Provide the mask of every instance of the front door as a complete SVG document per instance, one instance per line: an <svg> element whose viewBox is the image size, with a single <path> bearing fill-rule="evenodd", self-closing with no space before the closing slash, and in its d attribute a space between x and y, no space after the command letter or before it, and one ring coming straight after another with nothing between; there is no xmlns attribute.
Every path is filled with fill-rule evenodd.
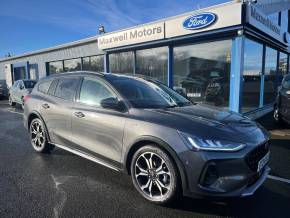
<svg viewBox="0 0 290 218"><path fill-rule="evenodd" d="M111 160L111 164L119 165L121 159L122 149L123 133L124 129L126 112L122 112L117 110L102 108L100 103L103 99L112 98L116 98L116 95L105 81L95 78L86 77L83 80L79 96L79 100L74 105L72 113L72 135L75 148L100 158L106 161Z"/></svg>

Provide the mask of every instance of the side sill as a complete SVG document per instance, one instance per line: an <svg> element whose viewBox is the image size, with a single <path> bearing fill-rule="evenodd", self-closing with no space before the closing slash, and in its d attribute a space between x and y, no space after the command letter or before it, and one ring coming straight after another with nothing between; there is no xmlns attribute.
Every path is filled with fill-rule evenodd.
<svg viewBox="0 0 290 218"><path fill-rule="evenodd" d="M80 156L87 159L104 166L106 167L114 170L120 172L120 168L119 170L118 168L108 164L99 159L94 157L90 155L74 149L69 148L65 146L57 144L52 144L55 145L57 147L72 153L76 155Z"/></svg>

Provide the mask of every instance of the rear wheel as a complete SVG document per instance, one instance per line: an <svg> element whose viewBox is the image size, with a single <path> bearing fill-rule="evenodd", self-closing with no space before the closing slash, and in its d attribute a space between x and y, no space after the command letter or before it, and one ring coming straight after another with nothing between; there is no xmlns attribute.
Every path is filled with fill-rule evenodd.
<svg viewBox="0 0 290 218"><path fill-rule="evenodd" d="M136 152L133 158L131 165L131 172L133 183L135 187L142 196L151 202L164 205L164 204L168 204L175 200L179 196L180 192L180 184L179 179L178 172L173 162L169 156L161 149L154 145L149 145L141 148Z"/></svg>
<svg viewBox="0 0 290 218"><path fill-rule="evenodd" d="M12 98L9 94L9 105L11 106L15 106L15 102L13 102Z"/></svg>
<svg viewBox="0 0 290 218"><path fill-rule="evenodd" d="M47 153L51 151L54 147L50 144L49 144L47 140L45 128L43 122L38 118L34 118L36 119L33 119L30 125L30 137L32 146L34 149L36 151L40 153Z"/></svg>

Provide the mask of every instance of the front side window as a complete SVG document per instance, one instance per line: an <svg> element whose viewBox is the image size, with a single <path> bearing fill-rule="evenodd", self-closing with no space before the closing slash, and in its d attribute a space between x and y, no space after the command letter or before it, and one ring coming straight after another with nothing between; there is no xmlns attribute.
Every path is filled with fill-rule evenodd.
<svg viewBox="0 0 290 218"><path fill-rule="evenodd" d="M124 74L133 73L134 69L133 71L134 56L133 52L121 52L123 53L118 53L110 54L109 57L109 62L110 72L113 73Z"/></svg>
<svg viewBox="0 0 290 218"><path fill-rule="evenodd" d="M194 102L200 103L204 103L227 108L229 105L229 86L230 76L231 54L231 40L220 41L183 46L174 48L174 73L173 71L174 88L176 91Z"/></svg>
<svg viewBox="0 0 290 218"><path fill-rule="evenodd" d="M75 97L77 88L78 88L79 78L61 78L63 79L59 79L58 84L56 88L55 93L54 95L59 98L66 100L73 101Z"/></svg>
<svg viewBox="0 0 290 218"><path fill-rule="evenodd" d="M276 83L275 85L276 80L277 66L277 50L275 50L269 47L266 47L265 66L265 73L264 92L264 105L269 104L274 102L276 95Z"/></svg>
<svg viewBox="0 0 290 218"><path fill-rule="evenodd" d="M88 79L90 78L85 78L82 83L82 85L80 95L79 102L84 103L89 105L100 106L101 101L108 98L114 98L115 96L113 92L106 86L101 82L96 80Z"/></svg>
<svg viewBox="0 0 290 218"><path fill-rule="evenodd" d="M242 86L243 84L242 91L241 100L242 104L241 107L241 111L244 113L258 108L260 103L260 91L262 72L263 47L263 45L250 39L245 39L244 58L244 65L242 81Z"/></svg>
<svg viewBox="0 0 290 218"><path fill-rule="evenodd" d="M158 47L160 48L156 48L141 50L137 50L136 53L136 74L140 74L158 79L160 81L165 84L167 84L168 76L168 51L167 47Z"/></svg>

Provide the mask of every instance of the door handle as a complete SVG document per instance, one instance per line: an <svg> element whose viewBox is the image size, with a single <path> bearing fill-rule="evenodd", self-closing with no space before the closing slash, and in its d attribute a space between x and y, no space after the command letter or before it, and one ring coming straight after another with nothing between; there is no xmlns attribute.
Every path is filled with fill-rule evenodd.
<svg viewBox="0 0 290 218"><path fill-rule="evenodd" d="M81 118L86 117L84 116L86 115L81 112L75 112L74 114L76 117Z"/></svg>
<svg viewBox="0 0 290 218"><path fill-rule="evenodd" d="M41 106L45 109L47 109L51 107L49 105L45 103L46 104L44 104Z"/></svg>

